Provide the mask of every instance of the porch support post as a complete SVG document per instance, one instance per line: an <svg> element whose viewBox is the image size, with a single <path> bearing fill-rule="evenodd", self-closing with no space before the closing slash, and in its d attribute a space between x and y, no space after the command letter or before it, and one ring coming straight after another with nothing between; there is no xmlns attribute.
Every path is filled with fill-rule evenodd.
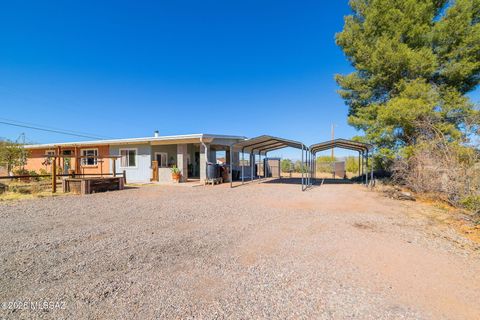
<svg viewBox="0 0 480 320"><path fill-rule="evenodd" d="M208 144L202 142L200 145L200 180L204 182L207 178L207 163L209 160L209 156L208 158L209 153L209 149L210 149Z"/></svg>
<svg viewBox="0 0 480 320"><path fill-rule="evenodd" d="M182 181L187 181L188 177L188 170L187 149L187 144L177 144L177 166L180 170L182 175L181 180Z"/></svg>

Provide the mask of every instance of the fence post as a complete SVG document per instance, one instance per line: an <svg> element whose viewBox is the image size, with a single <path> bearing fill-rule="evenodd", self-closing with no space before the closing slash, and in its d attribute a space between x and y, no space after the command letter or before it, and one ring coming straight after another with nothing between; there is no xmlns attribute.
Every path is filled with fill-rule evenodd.
<svg viewBox="0 0 480 320"><path fill-rule="evenodd" d="M126 170L123 170L123 175L124 183L127 184L126 174Z"/></svg>
<svg viewBox="0 0 480 320"><path fill-rule="evenodd" d="M154 160L153 162L152 160L152 181L159 181L158 161Z"/></svg>
<svg viewBox="0 0 480 320"><path fill-rule="evenodd" d="M56 163L56 159L55 157L52 163L52 193L56 193L57 185L57 174L56 169L57 171Z"/></svg>

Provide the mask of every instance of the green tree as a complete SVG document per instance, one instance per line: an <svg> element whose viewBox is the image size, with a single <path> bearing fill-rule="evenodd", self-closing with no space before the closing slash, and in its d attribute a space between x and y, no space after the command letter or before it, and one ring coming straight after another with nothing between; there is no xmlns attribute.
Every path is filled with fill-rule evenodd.
<svg viewBox="0 0 480 320"><path fill-rule="evenodd" d="M300 173L303 171L304 173L307 172L308 169L306 164L304 162L303 165L301 160L297 160L294 164L294 171Z"/></svg>
<svg viewBox="0 0 480 320"><path fill-rule="evenodd" d="M330 156L320 156L316 158L316 171L319 172L326 172L331 173L333 170L333 163L338 160L337 159Z"/></svg>
<svg viewBox="0 0 480 320"><path fill-rule="evenodd" d="M12 172L15 167L20 166L25 166L27 158L27 153L21 144L16 143L8 141L0 141L0 165L6 168L8 173Z"/></svg>
<svg viewBox="0 0 480 320"><path fill-rule="evenodd" d="M346 166L346 171L349 172L354 173L358 173L359 167L359 165L358 158L353 156L349 156L345 158Z"/></svg>
<svg viewBox="0 0 480 320"><path fill-rule="evenodd" d="M292 160L288 159L282 159L281 162L281 171L284 172L289 172L289 171L294 169L294 166Z"/></svg>
<svg viewBox="0 0 480 320"><path fill-rule="evenodd" d="M408 152L408 148L429 135L440 134L452 142L464 139L472 133L478 133L479 112L466 95L476 87L480 80L480 0L353 0L349 2L354 13L346 17L343 31L336 35L336 41L356 70L348 75L336 75L336 80L340 87L339 93L349 107L349 123L366 134L361 139L374 144L386 159L392 159L400 150Z"/></svg>

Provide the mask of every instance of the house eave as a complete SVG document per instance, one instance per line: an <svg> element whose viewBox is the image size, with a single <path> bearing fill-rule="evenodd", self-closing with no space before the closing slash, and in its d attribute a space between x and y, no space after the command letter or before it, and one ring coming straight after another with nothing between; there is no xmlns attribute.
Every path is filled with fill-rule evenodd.
<svg viewBox="0 0 480 320"><path fill-rule="evenodd" d="M122 145L145 144L157 145L162 144L189 143L197 143L201 140L208 143L216 139L222 139L243 140L247 137L239 136L222 135L212 134L189 134L185 135L174 135L170 136L148 137L139 138L117 139L87 141L59 143L37 144L29 145L25 145L24 148L29 149L40 149L60 147L80 147L96 145L96 146L103 145Z"/></svg>

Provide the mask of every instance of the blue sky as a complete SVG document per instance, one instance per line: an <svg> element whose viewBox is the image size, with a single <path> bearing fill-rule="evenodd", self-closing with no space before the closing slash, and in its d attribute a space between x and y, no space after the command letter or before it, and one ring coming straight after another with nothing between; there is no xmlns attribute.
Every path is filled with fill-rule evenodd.
<svg viewBox="0 0 480 320"><path fill-rule="evenodd" d="M4 3L0 12L0 117L57 128L85 132L98 136L121 138L149 136L157 129L164 135L195 133L212 133L252 136L270 134L302 141L309 144L330 138L330 123L335 123L337 137L351 138L357 132L346 123L347 108L337 94L334 73L349 73L351 69L341 50L335 45L334 36L343 27L343 16L350 12L346 1L206 1L12 1ZM29 141L39 143L82 140L78 138L8 126L0 124L0 136L15 140L23 131Z"/></svg>

